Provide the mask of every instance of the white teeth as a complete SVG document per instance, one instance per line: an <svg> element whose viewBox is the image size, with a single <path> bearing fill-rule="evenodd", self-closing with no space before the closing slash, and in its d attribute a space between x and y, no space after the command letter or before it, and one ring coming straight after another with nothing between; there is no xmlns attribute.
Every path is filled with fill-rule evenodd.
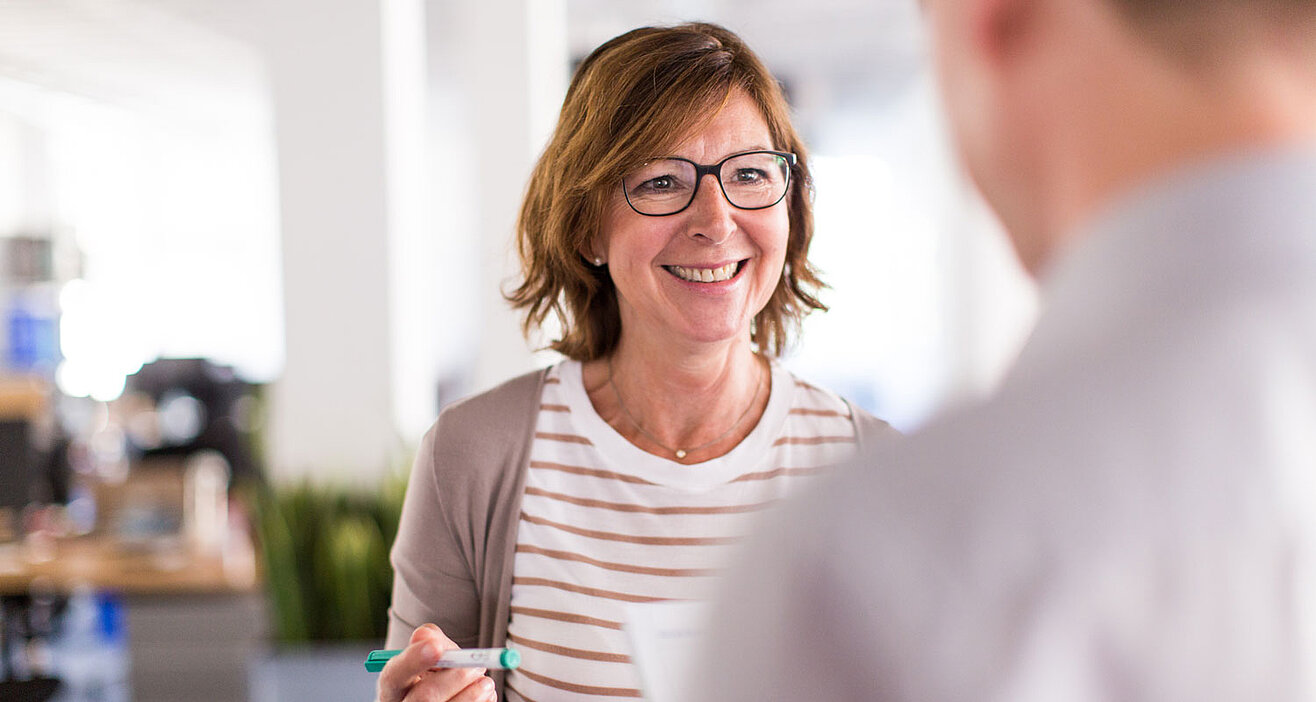
<svg viewBox="0 0 1316 702"><path fill-rule="evenodd" d="M720 281L727 280L734 276L737 269L737 264L733 263L710 271L704 271L705 278L705 282ZM711 272L712 280L710 281L708 277Z"/></svg>
<svg viewBox="0 0 1316 702"><path fill-rule="evenodd" d="M716 269L696 269L677 266L667 266L668 270L686 281L708 283L728 280L734 276L738 267L738 263L732 263Z"/></svg>

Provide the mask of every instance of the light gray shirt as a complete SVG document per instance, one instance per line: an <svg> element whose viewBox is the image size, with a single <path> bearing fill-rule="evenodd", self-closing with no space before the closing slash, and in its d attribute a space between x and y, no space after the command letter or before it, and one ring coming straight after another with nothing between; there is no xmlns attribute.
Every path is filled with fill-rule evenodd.
<svg viewBox="0 0 1316 702"><path fill-rule="evenodd" d="M937 421L896 448L862 460L795 504L754 541L748 562L734 577L711 642L727 665L707 666L695 682L694 700L801 700L1129 702L1276 701L1316 698L1316 324L1316 149L1287 149L1222 158L1167 178L1117 203L1096 219L1044 279L1043 313L1017 364L993 400Z"/></svg>

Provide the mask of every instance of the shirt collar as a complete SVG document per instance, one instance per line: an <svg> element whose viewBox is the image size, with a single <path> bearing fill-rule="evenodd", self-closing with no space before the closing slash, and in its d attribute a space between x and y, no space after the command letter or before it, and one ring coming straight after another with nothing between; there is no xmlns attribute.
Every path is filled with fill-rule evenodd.
<svg viewBox="0 0 1316 702"><path fill-rule="evenodd" d="M1208 305L1242 286L1253 285L1294 272L1316 276L1316 143L1230 154L1194 165L1149 184L1111 204L1070 239L1074 243L1041 275L1041 315L1015 369L1059 361L1097 347L1130 328L1169 321L1193 306Z"/></svg>

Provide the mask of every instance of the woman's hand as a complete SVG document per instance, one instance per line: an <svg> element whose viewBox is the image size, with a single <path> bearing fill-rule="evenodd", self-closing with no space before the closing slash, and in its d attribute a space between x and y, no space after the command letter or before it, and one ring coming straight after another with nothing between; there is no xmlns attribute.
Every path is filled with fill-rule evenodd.
<svg viewBox="0 0 1316 702"><path fill-rule="evenodd" d="M442 652L458 648L435 624L425 624L414 631L406 648L386 664L379 676L377 686L377 702L481 702L494 702L496 697L492 680L486 676L483 668L458 668L432 669Z"/></svg>

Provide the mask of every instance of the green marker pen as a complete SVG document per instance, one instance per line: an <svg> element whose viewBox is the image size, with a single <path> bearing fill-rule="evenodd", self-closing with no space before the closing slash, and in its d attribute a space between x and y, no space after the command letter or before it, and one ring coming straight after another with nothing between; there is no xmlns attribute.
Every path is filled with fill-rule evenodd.
<svg viewBox="0 0 1316 702"><path fill-rule="evenodd" d="M498 669L516 669L520 662L520 655L517 650L505 648L473 648L471 649L454 649L443 652L433 668L475 668ZM379 672L390 659L400 654L403 650L375 650L370 652L364 664L368 672Z"/></svg>

